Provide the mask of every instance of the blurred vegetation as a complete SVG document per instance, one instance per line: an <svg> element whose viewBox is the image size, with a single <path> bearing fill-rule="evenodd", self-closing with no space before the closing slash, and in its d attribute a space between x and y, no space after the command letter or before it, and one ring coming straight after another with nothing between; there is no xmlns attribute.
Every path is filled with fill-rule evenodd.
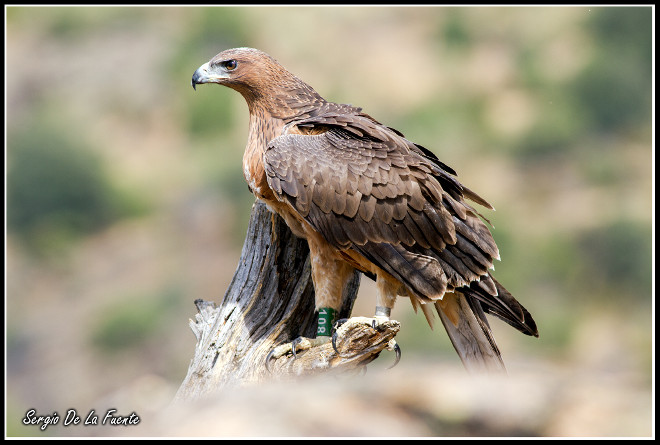
<svg viewBox="0 0 660 445"><path fill-rule="evenodd" d="M92 234L107 227L118 220L136 215L146 210L145 205L135 193L122 192L113 185L100 158L86 142L43 118L35 118L19 130L14 130L8 135L7 142L11 148L8 154L7 189L7 226L9 233L18 237L30 250L39 254L56 254L80 237Z"/></svg>
<svg viewBox="0 0 660 445"><path fill-rule="evenodd" d="M120 353L124 355L130 351L135 351L139 356L148 340L165 334L168 319L172 316L172 310L181 308L180 301L182 297L179 291L171 289L154 295L131 295L125 298L133 303L126 305L111 304L102 310L102 315L90 336L92 346L99 351L102 356L106 354L113 357Z"/></svg>
<svg viewBox="0 0 660 445"><path fill-rule="evenodd" d="M89 323L79 335L95 357L124 358L136 368L122 371L117 380L146 370L171 376L154 357L162 341L169 344L162 351L180 359L178 373L184 373L191 355L193 338L186 325L195 298L220 300L239 256L253 200L242 176L241 159L247 135L247 106L236 91L207 85L192 90L189 79L196 68L227 47L252 46L265 50L331 101L351 103L433 151L459 173L459 179L499 209L488 213L502 257L494 274L535 315L542 338L529 341L493 320L496 336L514 352L569 361L589 319L615 313L630 330L619 338L632 339L630 351L644 375L650 375L652 272L652 8L648 7L437 7L353 7L349 8L267 7L7 7L6 215L8 236L8 360L19 357L7 380L20 382L11 399L31 406L28 364L41 351L29 326L63 332L68 317L42 312L24 324L18 322L33 303L69 311L71 301ZM406 354L439 352L456 359L439 325L431 336L425 320L402 301L393 314L406 326L397 337Z"/></svg>
<svg viewBox="0 0 660 445"><path fill-rule="evenodd" d="M642 125L650 123L652 98L648 88L652 79L652 42L648 37L652 32L652 20L651 11L645 8L631 8L622 10L617 8L605 8L587 22L587 27L593 34L594 40L599 42L592 57L592 61L571 85L571 91L576 97L580 106L584 109L586 124L589 130L595 133L613 133L633 131Z"/></svg>
<svg viewBox="0 0 660 445"><path fill-rule="evenodd" d="M579 275L591 277L604 288L612 286L610 291L617 294L628 293L646 303L650 303L651 295L651 271L652 247L647 235L648 226L622 220L597 229L593 231L579 233L576 242L579 251L578 262L583 266L579 271Z"/></svg>

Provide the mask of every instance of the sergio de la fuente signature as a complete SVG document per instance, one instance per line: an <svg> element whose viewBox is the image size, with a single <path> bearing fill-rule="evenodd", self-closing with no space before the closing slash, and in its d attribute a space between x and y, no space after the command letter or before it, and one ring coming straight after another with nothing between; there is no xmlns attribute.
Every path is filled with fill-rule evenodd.
<svg viewBox="0 0 660 445"><path fill-rule="evenodd" d="M59 424L62 420L62 426L80 425L85 426L103 425L124 426L137 425L140 421L140 417L134 412L126 416L118 415L116 409L112 408L108 409L103 416L96 413L94 409L90 410L87 414L84 419L78 414L77 409L68 409L63 419L56 411L49 415L38 415L35 409L29 409L22 420L22 423L26 425L36 425L44 432L49 426Z"/></svg>

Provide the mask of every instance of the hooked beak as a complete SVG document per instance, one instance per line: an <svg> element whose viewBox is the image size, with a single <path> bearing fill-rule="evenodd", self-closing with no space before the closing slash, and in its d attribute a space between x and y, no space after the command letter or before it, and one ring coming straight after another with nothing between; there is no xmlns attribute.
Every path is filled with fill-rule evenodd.
<svg viewBox="0 0 660 445"><path fill-rule="evenodd" d="M209 61L198 68L193 74L191 83L192 87L196 90L196 84L213 83L220 83L223 79L227 79L229 77L225 74L220 74L216 72L209 66Z"/></svg>

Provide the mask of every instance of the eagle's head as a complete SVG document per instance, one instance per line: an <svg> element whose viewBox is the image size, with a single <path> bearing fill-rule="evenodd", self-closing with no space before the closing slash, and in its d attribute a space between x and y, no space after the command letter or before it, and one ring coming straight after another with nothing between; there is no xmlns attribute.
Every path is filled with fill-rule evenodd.
<svg viewBox="0 0 660 445"><path fill-rule="evenodd" d="M234 48L219 53L208 62L199 67L193 75L192 80L193 89L197 84L216 83L228 86L238 90L258 87L262 77L275 74L282 75L281 71L286 71L277 61L267 54L254 48Z"/></svg>
<svg viewBox="0 0 660 445"><path fill-rule="evenodd" d="M322 102L323 100L311 87L287 70L271 56L262 51L252 48L241 47L223 51L201 66L195 71L192 77L192 85L196 90L196 84L215 83L229 87L241 93L247 102L250 109L265 109L273 115L282 114L287 114L285 110L292 108L299 108L303 105L310 102Z"/></svg>

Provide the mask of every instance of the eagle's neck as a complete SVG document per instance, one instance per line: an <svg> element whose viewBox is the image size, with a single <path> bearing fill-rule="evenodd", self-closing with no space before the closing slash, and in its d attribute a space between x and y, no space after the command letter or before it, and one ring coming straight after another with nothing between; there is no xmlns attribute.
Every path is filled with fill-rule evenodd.
<svg viewBox="0 0 660 445"><path fill-rule="evenodd" d="M307 117L321 105L326 102L313 88L287 71L287 75L279 76L270 79L267 88L257 84L252 85L248 88L239 90L246 100L251 116L259 113L267 115L275 119L280 119L287 123L297 119Z"/></svg>
<svg viewBox="0 0 660 445"><path fill-rule="evenodd" d="M269 113L262 109L260 109L250 113L249 132L246 148L243 158L243 173L250 189L258 198L265 200L275 199L268 185L263 163L263 156L269 141L280 135L285 124L283 120L271 117Z"/></svg>
<svg viewBox="0 0 660 445"><path fill-rule="evenodd" d="M326 101L308 85L295 77L290 83L273 89L269 95L263 95L254 90L241 92L245 98L250 112L249 134L246 148L243 159L243 166L244 176L252 192L258 197L265 200L276 199L268 185L263 163L263 156L269 142L276 137L280 136L285 125L297 119L308 117L315 110Z"/></svg>

